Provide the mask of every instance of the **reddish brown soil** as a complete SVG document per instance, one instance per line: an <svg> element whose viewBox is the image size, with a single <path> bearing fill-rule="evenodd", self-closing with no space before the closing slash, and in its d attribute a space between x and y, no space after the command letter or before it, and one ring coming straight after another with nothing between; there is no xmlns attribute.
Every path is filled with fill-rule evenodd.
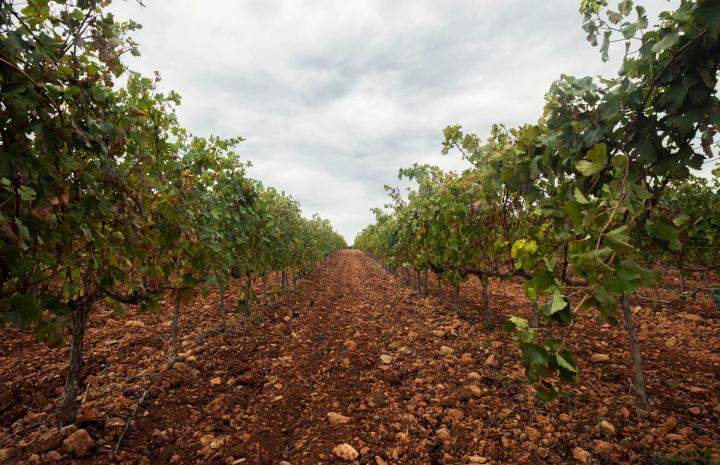
<svg viewBox="0 0 720 465"><path fill-rule="evenodd" d="M480 306L480 288L475 280L462 285L464 319L449 308L450 291L433 288L429 297L420 297L359 251L344 251L329 259L310 279L300 281L293 291L281 294L275 303L258 304L251 315L230 315L226 333L206 332L217 323L217 292L213 291L182 310L182 362L170 370L164 369L169 327L169 307L159 315L131 313L126 318L114 318L108 310L98 309L91 317L87 339L86 376L79 422L97 442L88 457L75 460L58 448L60 463L193 464L324 464L341 463L331 452L336 445L347 442L360 452L357 464L578 463L584 449L587 463L673 463L666 454L696 454L704 450L710 461L720 459L720 312L706 299L654 313L647 307L635 307L653 412L649 419L640 419L635 412L628 345L623 327L600 326L590 315L582 319L572 337L583 378L562 400L543 406L524 383L518 349L505 332L487 329L475 315ZM62 387L62 375L67 349L52 350L36 344L26 332L6 330L0 343L0 453L9 456L7 463L53 463L43 440L54 434L53 404ZM527 315L528 304L518 283L491 282L491 301L496 322L511 314ZM115 459L110 456L128 417L137 408ZM329 411L349 417L347 424L330 424ZM589 359L593 353L609 354L609 362L593 365ZM597 427L603 419L615 428L614 434ZM241 289L231 289L227 300L234 304Z"/></svg>

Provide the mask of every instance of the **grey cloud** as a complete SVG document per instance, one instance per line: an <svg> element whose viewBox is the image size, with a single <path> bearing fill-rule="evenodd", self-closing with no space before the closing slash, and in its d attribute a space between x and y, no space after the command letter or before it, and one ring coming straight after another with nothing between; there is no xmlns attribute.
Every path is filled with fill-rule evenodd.
<svg viewBox="0 0 720 465"><path fill-rule="evenodd" d="M397 169L418 162L459 170L467 166L458 156L440 157L443 126L461 123L468 130L485 135L494 121L514 125L536 121L542 110L544 92L561 73L580 75L614 75L622 53L615 49L610 63L601 63L598 51L585 43L577 0L540 1L450 0L351 0L343 1L253 0L200 2L196 0L145 0L147 8L140 8L135 1L116 1L111 7L120 18L133 18L146 26L134 36L141 44L142 57L130 61L132 67L146 74L159 69L163 76L162 89L175 89L184 97L179 113L182 124L195 134L246 137L237 152L254 164L249 173L299 199L307 216L316 212L330 219L349 241L373 216L369 209L385 203L384 183L397 184ZM645 0L651 15L668 3L663 0Z"/></svg>

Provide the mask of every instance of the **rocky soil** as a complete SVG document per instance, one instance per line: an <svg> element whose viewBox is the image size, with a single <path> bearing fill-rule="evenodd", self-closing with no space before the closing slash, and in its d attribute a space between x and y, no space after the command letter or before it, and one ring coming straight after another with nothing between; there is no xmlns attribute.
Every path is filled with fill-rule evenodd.
<svg viewBox="0 0 720 465"><path fill-rule="evenodd" d="M6 329L0 342L0 463L249 464L511 464L720 463L720 312L706 298L657 312L634 301L652 408L650 419L639 418L634 407L629 350L623 327L602 326L590 316L581 320L570 342L576 347L583 380L558 402L540 404L524 381L519 351L505 332L487 329L477 314L481 300L478 282L464 283L462 318L445 303L452 301L450 290L433 288L429 296L421 297L359 251L344 251L329 259L314 275L270 303L258 303L250 315L230 315L226 332L212 331L218 321L216 290L197 296L196 304L183 307L181 362L166 370L170 307L165 305L161 314L141 314L134 310L122 318L101 307L92 315L86 346L85 382L77 427L54 428L53 407L62 386L67 349L52 350L35 343L29 333ZM497 322L512 314L527 316L528 305L519 283L492 282L490 300ZM229 293L228 302L237 301L240 285Z"/></svg>

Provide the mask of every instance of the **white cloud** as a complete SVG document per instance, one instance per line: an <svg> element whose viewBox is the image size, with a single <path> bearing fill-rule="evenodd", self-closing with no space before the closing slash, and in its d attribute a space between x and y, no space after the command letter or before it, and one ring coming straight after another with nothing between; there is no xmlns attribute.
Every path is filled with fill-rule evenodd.
<svg viewBox="0 0 720 465"><path fill-rule="evenodd" d="M348 240L374 218L368 209L385 203L384 184L396 182L397 169L417 162L434 163L446 169L461 169L465 164L457 157L440 157L443 128L449 124L462 123L468 130L486 134L494 121L513 125L536 121L541 112L545 90L561 73L581 75L614 75L618 67L620 50L610 63L601 63L598 51L585 42L577 0L545 2L516 0L499 2L494 0L349 0L341 1L255 0L145 0L143 9L134 0L116 1L111 8L119 18L132 18L145 26L133 36L141 45L142 57L130 60L131 67L146 74L158 69L163 77L162 89L176 89L184 98L179 113L183 125L197 135L242 136L247 139L237 152L254 163L250 174L299 200L308 216L316 212L329 219ZM668 3L662 0L645 0L651 15Z"/></svg>

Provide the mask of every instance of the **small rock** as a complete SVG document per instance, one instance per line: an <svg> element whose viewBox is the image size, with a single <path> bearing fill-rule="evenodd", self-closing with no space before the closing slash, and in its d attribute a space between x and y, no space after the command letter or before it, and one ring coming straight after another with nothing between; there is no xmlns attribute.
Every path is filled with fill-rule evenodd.
<svg viewBox="0 0 720 465"><path fill-rule="evenodd" d="M44 412L29 412L25 417L26 422L31 423L39 423L46 419L48 413Z"/></svg>
<svg viewBox="0 0 720 465"><path fill-rule="evenodd" d="M670 433L665 436L667 441L672 442L682 442L686 439L682 435L675 433Z"/></svg>
<svg viewBox="0 0 720 465"><path fill-rule="evenodd" d="M215 438L212 434L208 434L201 436L199 440L201 446L204 447L208 447Z"/></svg>
<svg viewBox="0 0 720 465"><path fill-rule="evenodd" d="M293 465L289 462L284 460L279 462L279 465Z"/></svg>
<svg viewBox="0 0 720 465"><path fill-rule="evenodd" d="M475 372L470 372L469 374L468 372L467 378L471 380L479 380L481 379L481 375L479 373Z"/></svg>
<svg viewBox="0 0 720 465"><path fill-rule="evenodd" d="M95 421L102 420L104 416L98 409L93 407L85 408L81 407L77 414L77 424L82 424Z"/></svg>
<svg viewBox="0 0 720 465"><path fill-rule="evenodd" d="M543 447L538 447L536 451L535 450L536 455L542 459L547 459L549 456L549 451L547 448Z"/></svg>
<svg viewBox="0 0 720 465"><path fill-rule="evenodd" d="M389 364L391 363L393 359L392 356L385 354L384 354L380 356L380 358L381 362L385 364Z"/></svg>
<svg viewBox="0 0 720 465"><path fill-rule="evenodd" d="M0 462L4 462L7 461L15 455L15 449L11 448L4 448L0 449Z"/></svg>
<svg viewBox="0 0 720 465"><path fill-rule="evenodd" d="M436 432L436 437L442 441L443 443L447 445L451 443L452 439L449 430L445 427L440 427Z"/></svg>
<svg viewBox="0 0 720 465"><path fill-rule="evenodd" d="M697 416L701 415L702 411L701 408L697 407L690 407L688 410L688 412L695 416Z"/></svg>
<svg viewBox="0 0 720 465"><path fill-rule="evenodd" d="M247 371L243 373L237 378L237 381L242 385L250 387L255 385L255 380L251 372Z"/></svg>
<svg viewBox="0 0 720 465"><path fill-rule="evenodd" d="M62 460L63 456L58 451L54 450L49 452L48 452L45 457L49 460L54 461L58 461Z"/></svg>
<svg viewBox="0 0 720 465"><path fill-rule="evenodd" d="M446 409L445 421L453 423L459 423L463 420L465 416L463 412L459 409L454 408Z"/></svg>
<svg viewBox="0 0 720 465"><path fill-rule="evenodd" d="M118 417L112 417L105 421L105 430L119 429L124 427L127 421L123 419Z"/></svg>
<svg viewBox="0 0 720 465"><path fill-rule="evenodd" d="M467 459L468 463L471 463L484 464L487 462L487 458L477 455L471 455L473 456L468 456Z"/></svg>
<svg viewBox="0 0 720 465"><path fill-rule="evenodd" d="M707 436L701 436L696 439L695 442L696 445L707 449L712 449L715 445L715 443L713 439Z"/></svg>
<svg viewBox="0 0 720 465"><path fill-rule="evenodd" d="M536 428L532 427L528 427L525 429L525 433L529 441L533 442L537 441L540 437L540 433L539 432Z"/></svg>
<svg viewBox="0 0 720 465"><path fill-rule="evenodd" d="M344 343L344 347L349 351L353 351L357 349L357 344L355 341L351 340L346 340Z"/></svg>
<svg viewBox="0 0 720 465"><path fill-rule="evenodd" d="M28 459L27 463L33 465L42 463L41 462L40 456L36 454L32 454Z"/></svg>
<svg viewBox="0 0 720 465"><path fill-rule="evenodd" d="M454 353L454 349L448 346L444 346L444 345L440 347L439 351L441 355L446 356L452 355Z"/></svg>
<svg viewBox="0 0 720 465"><path fill-rule="evenodd" d="M213 450L217 450L221 448L224 445L225 441L223 438L215 438L210 442L209 447L209 448Z"/></svg>
<svg viewBox="0 0 720 465"><path fill-rule="evenodd" d="M336 412L328 412L327 415L330 424L335 425L339 425L346 424L350 422L351 418Z"/></svg>
<svg viewBox="0 0 720 465"><path fill-rule="evenodd" d="M58 448L62 442L63 437L60 431L54 428L41 436L35 443L33 449L35 453L39 454L43 454L51 450Z"/></svg>
<svg viewBox="0 0 720 465"><path fill-rule="evenodd" d="M167 430L162 430L154 429L151 434L152 438L157 438L162 441L166 441L169 437L169 434ZM171 451L173 449L166 449Z"/></svg>
<svg viewBox="0 0 720 465"><path fill-rule="evenodd" d="M162 375L162 380L167 383L170 387L177 387L181 385L183 381L183 375L175 368L165 370Z"/></svg>
<svg viewBox="0 0 720 465"><path fill-rule="evenodd" d="M671 416L666 419L662 425L662 426L668 430L673 430L677 427L678 423L677 417Z"/></svg>
<svg viewBox="0 0 720 465"><path fill-rule="evenodd" d="M483 392L482 391L478 386L473 384L473 385L468 386L468 390L471 397L473 397L477 398L482 397Z"/></svg>
<svg viewBox="0 0 720 465"><path fill-rule="evenodd" d="M209 380L209 381L211 385L220 385L222 382L221 378L217 377L215 377Z"/></svg>
<svg viewBox="0 0 720 465"><path fill-rule="evenodd" d="M384 372L380 375L380 379L391 385L396 386L402 384L402 378L399 373L389 370Z"/></svg>
<svg viewBox="0 0 720 465"><path fill-rule="evenodd" d="M595 440L592 444L592 448L596 453L603 454L610 454L613 450L613 445L607 441L599 440Z"/></svg>
<svg viewBox="0 0 720 465"><path fill-rule="evenodd" d="M592 455L587 451L579 447L575 447L573 450L573 457L578 461L584 464L589 464L591 463Z"/></svg>
<svg viewBox="0 0 720 465"><path fill-rule="evenodd" d="M221 394L214 399L205 406L204 410L212 417L216 419L222 419L223 415L228 414L228 394Z"/></svg>
<svg viewBox="0 0 720 465"><path fill-rule="evenodd" d="M137 320L129 320L125 322L125 326L127 327L134 328L142 328L146 326L144 322Z"/></svg>
<svg viewBox="0 0 720 465"><path fill-rule="evenodd" d="M485 365L490 366L496 366L497 364L494 354L490 354L486 359L485 361Z"/></svg>
<svg viewBox="0 0 720 465"><path fill-rule="evenodd" d="M63 440L63 449L66 453L74 455L77 457L85 457L94 446L94 442L93 440L85 429L80 429Z"/></svg>
<svg viewBox="0 0 720 465"><path fill-rule="evenodd" d="M376 465L388 465L386 461L381 457L379 456L375 456L374 460L375 460Z"/></svg>
<svg viewBox="0 0 720 465"><path fill-rule="evenodd" d="M593 363L606 363L610 361L610 357L608 354L604 354L600 353L601 354L595 354L591 356L590 361Z"/></svg>
<svg viewBox="0 0 720 465"><path fill-rule="evenodd" d="M76 432L79 428L75 425L68 425L60 429L60 432L63 438L65 438Z"/></svg>
<svg viewBox="0 0 720 465"><path fill-rule="evenodd" d="M359 453L354 447L347 443L343 443L336 446L332 451L333 454L342 460L350 462L353 461L359 457Z"/></svg>
<svg viewBox="0 0 720 465"><path fill-rule="evenodd" d="M616 433L616 428L612 424L605 420L602 420L597 426L598 429L606 435L609 436L614 436Z"/></svg>

